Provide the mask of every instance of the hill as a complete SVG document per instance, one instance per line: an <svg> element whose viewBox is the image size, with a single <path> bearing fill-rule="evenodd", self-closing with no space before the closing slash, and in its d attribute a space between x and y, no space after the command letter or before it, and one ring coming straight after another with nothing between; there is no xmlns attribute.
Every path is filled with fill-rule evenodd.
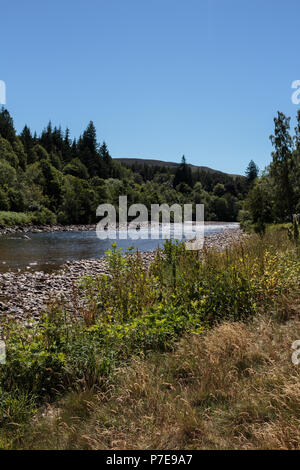
<svg viewBox="0 0 300 470"><path fill-rule="evenodd" d="M139 158L113 158L117 161L126 166L132 166L137 164L141 165L158 166L173 168L175 168L181 164L173 162L167 162L159 160ZM192 171L198 171L196 170L204 171L208 173L215 173L227 175L234 177L241 176L241 175L230 174L204 166L200 166L196 165L188 164Z"/></svg>

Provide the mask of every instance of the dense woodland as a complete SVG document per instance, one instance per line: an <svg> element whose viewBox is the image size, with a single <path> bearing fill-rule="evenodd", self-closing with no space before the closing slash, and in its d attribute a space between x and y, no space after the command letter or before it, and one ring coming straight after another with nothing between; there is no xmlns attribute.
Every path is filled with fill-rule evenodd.
<svg viewBox="0 0 300 470"><path fill-rule="evenodd" d="M71 224L95 223L96 219L96 208L100 203L111 202L117 207L119 195L128 195L128 204L143 203L149 208L152 203L182 204L187 203L205 203L205 220L233 221L237 220L238 213L250 187L253 177L232 176L219 172L209 172L201 170L192 170L183 157L180 165L172 168L142 164L136 164L130 168L112 159L105 142L98 144L95 125L91 121L81 136L71 141L69 129L64 130L49 123L39 136L26 125L18 136L15 130L13 120L8 111L3 108L0 114L0 209L2 216L0 222L5 223L5 213L16 213L26 215L24 220L31 223L42 224L50 223Z"/></svg>

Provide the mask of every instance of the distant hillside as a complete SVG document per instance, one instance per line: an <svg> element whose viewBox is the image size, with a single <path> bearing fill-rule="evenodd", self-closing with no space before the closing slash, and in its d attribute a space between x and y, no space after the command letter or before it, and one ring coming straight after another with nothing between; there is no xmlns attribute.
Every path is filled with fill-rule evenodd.
<svg viewBox="0 0 300 470"><path fill-rule="evenodd" d="M171 167L175 168L180 165L178 164L180 163L171 162L167 162L159 160L139 158L114 158L114 160L118 161L123 164L127 166L132 166L135 164L154 166L158 166ZM200 166L189 164L188 163L189 168L190 166L193 172L198 170L203 171L210 173L226 174L233 177L241 176L239 175L231 174L227 173L204 166Z"/></svg>

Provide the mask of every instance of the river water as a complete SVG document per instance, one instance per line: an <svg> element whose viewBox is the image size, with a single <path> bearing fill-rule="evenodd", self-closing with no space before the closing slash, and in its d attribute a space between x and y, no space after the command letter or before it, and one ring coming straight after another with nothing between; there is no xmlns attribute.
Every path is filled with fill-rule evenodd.
<svg viewBox="0 0 300 470"><path fill-rule="evenodd" d="M113 241L112 239L100 240L96 235L96 231L74 231L70 232L32 233L27 233L29 239L25 239L21 234L13 234L0 236L0 273L12 269L22 269L42 270L46 272L52 271L58 268L67 261L75 261L83 259L93 259L98 258L104 255L106 250L110 249ZM118 237L115 241L119 247L125 250L132 246L141 251L151 251L165 243L163 239L140 238L135 240L130 238L126 239L121 239ZM239 227L239 224L233 223L206 223L204 230L206 236L229 229L235 229ZM125 231L119 230L118 235L123 236ZM145 229L141 229L139 236L142 236ZM188 238L183 236L179 238Z"/></svg>

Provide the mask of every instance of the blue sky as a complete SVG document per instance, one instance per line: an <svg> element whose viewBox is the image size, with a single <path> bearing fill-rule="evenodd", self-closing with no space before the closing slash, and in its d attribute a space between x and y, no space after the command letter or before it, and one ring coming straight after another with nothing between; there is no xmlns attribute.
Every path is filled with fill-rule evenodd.
<svg viewBox="0 0 300 470"><path fill-rule="evenodd" d="M79 136L91 119L96 124L99 141L105 140L113 157L141 157L177 162L184 153L189 163L207 166L232 173L243 173L251 157L262 168L270 162L271 145L268 138L273 129L273 119L278 109L294 118L300 105L291 104L292 82L300 78L299 32L300 5L298 0L127 0L54 0L41 2L34 0L11 0L0 5L1 29L0 80L5 80L7 88L7 107L14 117L16 127L19 132L26 123L39 133L49 120L55 124L70 128L73 136Z"/></svg>

